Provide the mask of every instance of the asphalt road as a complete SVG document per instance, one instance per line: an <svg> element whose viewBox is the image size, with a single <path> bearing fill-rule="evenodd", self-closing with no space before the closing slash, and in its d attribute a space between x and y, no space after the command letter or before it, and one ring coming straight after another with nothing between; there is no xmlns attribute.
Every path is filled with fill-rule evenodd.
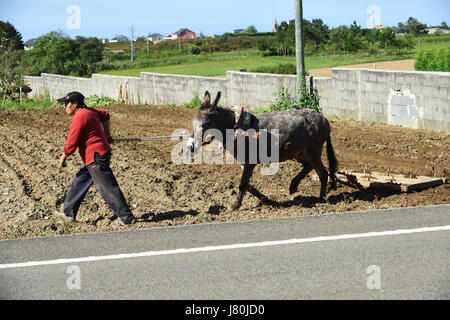
<svg viewBox="0 0 450 320"><path fill-rule="evenodd" d="M0 241L0 299L186 299L190 300L231 299L259 300L264 299L450 299L450 205L435 206L333 214L229 223L159 228L143 230Z"/></svg>

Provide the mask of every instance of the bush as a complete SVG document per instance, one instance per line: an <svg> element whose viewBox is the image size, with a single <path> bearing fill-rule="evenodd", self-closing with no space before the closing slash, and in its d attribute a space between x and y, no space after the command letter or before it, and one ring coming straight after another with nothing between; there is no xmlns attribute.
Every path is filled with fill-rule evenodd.
<svg viewBox="0 0 450 320"><path fill-rule="evenodd" d="M187 108L195 109L199 109L202 102L200 99L198 94L196 94L190 102L185 104L184 106Z"/></svg>
<svg viewBox="0 0 450 320"><path fill-rule="evenodd" d="M320 97L317 90L309 88L306 84L306 80L304 78L301 85L301 86L298 103L300 107L305 108L309 108L314 110L318 112L322 111L319 105Z"/></svg>
<svg viewBox="0 0 450 320"><path fill-rule="evenodd" d="M48 90L46 90L45 97L44 99L27 99L22 102L21 103L19 99L13 100L7 100L0 108L1 109L11 110L16 109L43 109L48 108L54 106L58 106L58 104L50 99L50 95Z"/></svg>
<svg viewBox="0 0 450 320"><path fill-rule="evenodd" d="M99 97L96 95L91 95L87 97L86 96L85 101L86 105L90 107L106 106L109 105L116 103L117 102L113 99L109 97L103 97L105 96Z"/></svg>
<svg viewBox="0 0 450 320"><path fill-rule="evenodd" d="M298 102L294 98L290 97L287 91L287 88L283 86L279 89L278 96L275 102L269 106L269 112L282 111L297 107L298 106Z"/></svg>
<svg viewBox="0 0 450 320"><path fill-rule="evenodd" d="M278 64L275 66L267 67L263 67L252 70L251 72L265 73L278 74L296 74L296 65L291 63L280 63L282 64Z"/></svg>
<svg viewBox="0 0 450 320"><path fill-rule="evenodd" d="M290 97L287 90L284 86L280 88L277 99L276 99L275 103L269 106L269 112L282 111L294 108L309 108L321 113L321 109L319 105L320 96L318 94L317 90L310 90L306 83L306 79L303 79L298 97L297 99Z"/></svg>
<svg viewBox="0 0 450 320"><path fill-rule="evenodd" d="M200 48L195 45L189 45L189 51L190 53L195 55L200 54L201 51Z"/></svg>
<svg viewBox="0 0 450 320"><path fill-rule="evenodd" d="M450 72L450 49L449 47L443 48L436 50L424 50L420 51L416 59L415 64L415 70L422 71L439 71Z"/></svg>

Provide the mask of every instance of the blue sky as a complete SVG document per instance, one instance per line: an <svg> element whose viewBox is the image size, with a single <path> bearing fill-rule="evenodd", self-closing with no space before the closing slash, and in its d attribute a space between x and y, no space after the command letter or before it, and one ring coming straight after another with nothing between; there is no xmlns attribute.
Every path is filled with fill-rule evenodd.
<svg viewBox="0 0 450 320"><path fill-rule="evenodd" d="M61 30L73 37L77 35L111 38L118 34L131 35L130 27L134 25L135 37L157 32L164 34L172 33L183 27L189 28L198 34L202 33L206 36L212 34L219 34L254 25L258 31L271 31L275 18L278 22L294 19L295 0L146 0L109 1L103 0L24 0L18 1L0 0L0 20L11 22L22 35L23 40L34 38L54 30ZM374 13L367 13L367 8L375 4L379 9L379 21L385 26L395 26L399 22L405 22L411 15L427 25L439 25L445 20L450 26L450 0L310 0L303 0L304 19L320 18L329 26L350 25L354 20L363 27L367 26L368 19L374 17ZM75 12L67 9L75 5Z"/></svg>

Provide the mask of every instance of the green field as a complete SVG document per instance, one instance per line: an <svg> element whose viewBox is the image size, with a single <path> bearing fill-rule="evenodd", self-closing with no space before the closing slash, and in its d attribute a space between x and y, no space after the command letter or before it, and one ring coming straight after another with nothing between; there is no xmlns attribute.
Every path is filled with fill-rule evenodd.
<svg viewBox="0 0 450 320"><path fill-rule="evenodd" d="M181 56L171 60L155 59L152 60L153 67L113 70L109 70L101 72L103 74L139 77L141 72L150 72L170 74L194 75L201 76L225 76L227 71L238 71L244 69L249 72L255 71L260 68L275 66L281 63L290 63L295 64L295 56L284 57L278 56L270 56L264 57L259 50L246 50L223 53L212 53L206 54ZM305 59L305 66L307 70L321 68L335 67L347 65L366 63L408 59L414 59L419 50L419 45L417 40L415 48L400 55L393 53L383 53L371 55L367 53L359 54L319 55L307 56ZM421 39L420 47L423 49L446 47L450 46L450 37L446 36L440 37L431 37Z"/></svg>
<svg viewBox="0 0 450 320"><path fill-rule="evenodd" d="M113 70L102 72L102 74L139 77L141 72L149 72L169 74L195 75L200 76L225 76L227 71L238 71L245 68L249 73L261 67L275 66L280 63L291 63L295 64L295 57L264 57L260 55L256 55L232 60L200 62L152 67L121 70ZM305 58L305 65L307 70L321 68L342 66L346 65L364 63L394 60L398 59L398 55L386 56L385 55L373 56L334 55L336 56L314 56ZM403 55L401 59L411 59L414 55Z"/></svg>
<svg viewBox="0 0 450 320"><path fill-rule="evenodd" d="M173 74L193 75L204 76L225 76L227 71L238 71L242 69L247 69L247 71L263 66L270 66L285 62L295 63L295 57L264 57L256 52L250 51L244 51L239 54L234 53L234 57L226 57L222 60L198 62L187 61L186 63L165 65L161 66L142 68L119 70L112 70L101 73L106 74L128 76L134 76L139 77L141 72L149 72ZM211 60L210 57L205 57L205 60Z"/></svg>

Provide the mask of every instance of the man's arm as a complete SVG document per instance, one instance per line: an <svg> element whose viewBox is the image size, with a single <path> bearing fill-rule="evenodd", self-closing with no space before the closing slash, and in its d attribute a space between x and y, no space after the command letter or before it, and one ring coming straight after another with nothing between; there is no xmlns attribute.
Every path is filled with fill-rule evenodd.
<svg viewBox="0 0 450 320"><path fill-rule="evenodd" d="M106 121L101 122L107 139L110 144L114 142L113 138L111 137L110 128L110 120L106 120Z"/></svg>
<svg viewBox="0 0 450 320"><path fill-rule="evenodd" d="M80 133L82 129L82 123L77 119L72 119L68 137L62 154L59 161L59 166L61 167L65 167L66 158L75 152L76 148L78 147L79 141Z"/></svg>

